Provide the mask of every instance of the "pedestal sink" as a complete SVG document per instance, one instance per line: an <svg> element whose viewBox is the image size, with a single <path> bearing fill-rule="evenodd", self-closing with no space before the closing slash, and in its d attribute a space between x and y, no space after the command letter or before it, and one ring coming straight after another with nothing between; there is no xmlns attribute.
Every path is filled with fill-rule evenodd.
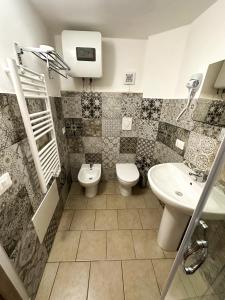
<svg viewBox="0 0 225 300"><path fill-rule="evenodd" d="M166 163L164 164L160 164L153 167L148 171L148 180L153 192L161 201L165 203L165 206L158 235L158 243L161 248L168 251L176 251L186 228L189 220L197 204L205 183L195 182L188 173L193 171L182 163ZM202 219L219 220L225 219L225 192L219 187L215 186L211 192L203 213Z"/></svg>

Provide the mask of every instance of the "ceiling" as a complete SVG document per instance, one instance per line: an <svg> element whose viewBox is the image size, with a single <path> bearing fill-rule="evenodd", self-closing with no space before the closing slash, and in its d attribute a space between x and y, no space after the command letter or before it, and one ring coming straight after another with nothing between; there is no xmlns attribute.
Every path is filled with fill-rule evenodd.
<svg viewBox="0 0 225 300"><path fill-rule="evenodd" d="M62 33L60 32L65 29L84 30L91 30L100 31L104 37L132 38L137 38L142 39L146 38L150 35L188 24L196 18L217 0L82 0L30 0L43 18L46 24L50 27L54 34Z"/></svg>

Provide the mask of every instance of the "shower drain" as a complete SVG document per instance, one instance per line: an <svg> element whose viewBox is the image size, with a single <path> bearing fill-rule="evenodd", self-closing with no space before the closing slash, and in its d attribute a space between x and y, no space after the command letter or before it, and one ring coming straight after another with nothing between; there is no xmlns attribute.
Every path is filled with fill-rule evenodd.
<svg viewBox="0 0 225 300"><path fill-rule="evenodd" d="M184 195L179 191L175 191L175 194L181 197L182 196Z"/></svg>

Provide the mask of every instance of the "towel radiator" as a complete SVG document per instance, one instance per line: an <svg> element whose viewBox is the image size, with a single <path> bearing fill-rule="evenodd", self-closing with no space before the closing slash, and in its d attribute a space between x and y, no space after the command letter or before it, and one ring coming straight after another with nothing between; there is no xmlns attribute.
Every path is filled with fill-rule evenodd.
<svg viewBox="0 0 225 300"><path fill-rule="evenodd" d="M40 74L21 65L17 65L14 59L7 59L8 67L17 98L21 113L33 158L42 192L47 193L47 186L52 177L58 177L61 170L59 154L58 149L49 98L44 74ZM28 105L29 99L38 99L43 102L45 109L34 113L29 113ZM40 139L45 136L48 137L48 141L40 148Z"/></svg>

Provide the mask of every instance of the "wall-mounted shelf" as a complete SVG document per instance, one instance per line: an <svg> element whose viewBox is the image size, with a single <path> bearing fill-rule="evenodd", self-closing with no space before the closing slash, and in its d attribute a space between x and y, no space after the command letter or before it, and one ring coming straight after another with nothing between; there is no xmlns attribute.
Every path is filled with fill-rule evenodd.
<svg viewBox="0 0 225 300"><path fill-rule="evenodd" d="M46 63L48 70L49 74L49 78L53 78L51 76L51 72L53 71L66 78L68 77L67 73L70 69L70 68L57 52L52 47L44 45L42 45L38 48L32 47L22 47L15 43L15 48L17 55L19 63L20 64L22 65L22 55L26 52L30 52L32 53ZM63 74L62 70L63 71L65 72Z"/></svg>

